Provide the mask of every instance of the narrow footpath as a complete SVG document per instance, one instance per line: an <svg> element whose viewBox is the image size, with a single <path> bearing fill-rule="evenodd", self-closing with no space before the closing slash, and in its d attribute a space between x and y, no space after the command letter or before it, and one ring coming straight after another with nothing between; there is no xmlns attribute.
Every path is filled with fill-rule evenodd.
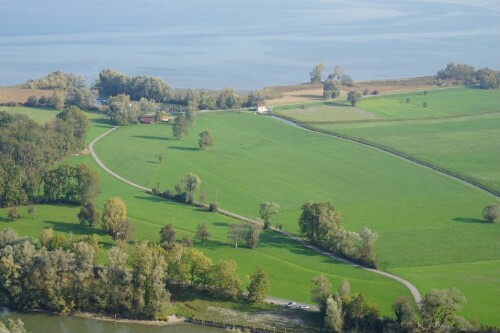
<svg viewBox="0 0 500 333"><path fill-rule="evenodd" d="M298 242L304 246L316 252L326 256L334 260L339 261L357 268L363 269L386 277L394 280L402 284L409 289L416 303L419 305L422 299L421 295L417 288L407 280L393 274L379 270L366 267L360 265L343 258L334 255L328 252L309 244L303 240L285 231L272 228L276 231ZM141 190L147 191L151 190L149 188L136 184L120 176L111 170L100 160L95 152L94 147L95 143L118 128L119 127L114 127L97 137L89 144L89 148L91 155L98 165L107 173L128 185L132 186ZM256 223L261 223L259 222L225 210L219 209L222 214L242 221ZM283 305L287 303L286 300L278 298L269 297L265 299L269 303L279 304ZM311 311L317 309L317 307L311 307Z"/></svg>

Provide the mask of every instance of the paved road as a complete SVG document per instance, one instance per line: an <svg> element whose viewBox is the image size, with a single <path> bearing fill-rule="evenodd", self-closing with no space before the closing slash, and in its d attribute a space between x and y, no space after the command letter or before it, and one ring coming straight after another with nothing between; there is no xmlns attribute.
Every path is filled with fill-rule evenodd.
<svg viewBox="0 0 500 333"><path fill-rule="evenodd" d="M375 269L368 268L340 257L338 257L328 252L307 243L303 240L285 231L274 229L276 231L300 243L304 246L310 249L328 257L334 260L342 262L361 269L390 278L399 282L406 286L410 291L416 303L420 304L422 298L417 288L408 281L400 277L393 274ZM103 162L98 157L94 150L94 144L118 128L119 127L114 127L96 138L90 143L89 148L91 155L99 166L106 172L124 183L145 191L149 191L150 189L132 182L120 176L105 166ZM221 210L223 214L246 222L261 223L260 221L253 220L225 210ZM265 300L270 303L284 305L291 301L279 298L270 297ZM311 310L317 310L317 307L311 305Z"/></svg>

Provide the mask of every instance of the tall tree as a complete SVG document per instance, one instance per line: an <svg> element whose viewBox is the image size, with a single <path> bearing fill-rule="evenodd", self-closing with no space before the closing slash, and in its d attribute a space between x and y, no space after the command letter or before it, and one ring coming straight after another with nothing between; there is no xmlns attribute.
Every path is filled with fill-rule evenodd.
<svg viewBox="0 0 500 333"><path fill-rule="evenodd" d="M208 230L207 223L197 224L195 238L200 240L203 243L201 244L206 244L211 234L210 233Z"/></svg>
<svg viewBox="0 0 500 333"><path fill-rule="evenodd" d="M279 214L279 211L280 207L277 203L271 202L264 202L260 204L259 211L261 217L264 222L264 229L266 229L270 227L272 223L272 221L275 215Z"/></svg>
<svg viewBox="0 0 500 333"><path fill-rule="evenodd" d="M176 233L172 224L169 224L161 228L160 233L160 244L172 245L171 244L175 241L175 235Z"/></svg>
<svg viewBox="0 0 500 333"><path fill-rule="evenodd" d="M112 235L116 235L120 228L120 224L127 219L127 215L126 206L124 202L120 197L114 197L106 201L104 205L104 209L101 218L101 225L103 229L107 232Z"/></svg>
<svg viewBox="0 0 500 333"><path fill-rule="evenodd" d="M256 270L250 277L250 282L247 288L248 292L248 299L252 302L262 302L265 298L269 290L269 284L267 276L261 266L257 266Z"/></svg>
<svg viewBox="0 0 500 333"><path fill-rule="evenodd" d="M239 247L238 246L238 242L240 242L244 237L246 229L245 225L241 223L235 223L237 224L232 224L229 226L228 233L228 239L235 243L235 248Z"/></svg>
<svg viewBox="0 0 500 333"><path fill-rule="evenodd" d="M184 113L181 113L177 115L177 116L172 127L173 136L178 140L182 137L182 136L187 135L188 131L189 123Z"/></svg>
<svg viewBox="0 0 500 333"><path fill-rule="evenodd" d="M192 286L196 282L197 282L203 285L206 285L208 277L209 271L212 265L212 260L202 252L196 249L190 248L187 252L183 257L186 263L187 269L189 273L189 278Z"/></svg>
<svg viewBox="0 0 500 333"><path fill-rule="evenodd" d="M129 95L120 94L115 96L110 97L108 105L110 119L113 124L122 126L132 124L137 121L138 117L139 111L138 107L132 103Z"/></svg>
<svg viewBox="0 0 500 333"><path fill-rule="evenodd" d="M218 297L234 299L241 293L240 286L241 283L237 275L236 270L236 262L233 260L227 260L225 261L221 261L212 266L210 272L209 285L211 289L212 294Z"/></svg>
<svg viewBox="0 0 500 333"><path fill-rule="evenodd" d="M321 313L324 315L326 311L327 304L327 300L331 294L330 292L331 286L329 279L322 274L311 279L314 284L314 288L311 291L311 298L313 302L317 303Z"/></svg>
<svg viewBox="0 0 500 333"><path fill-rule="evenodd" d="M362 100L363 96L362 93L361 93L357 91L349 91L347 96L347 100L350 102L351 106L356 106L357 103Z"/></svg>
<svg viewBox="0 0 500 333"><path fill-rule="evenodd" d="M336 333L343 333L343 325L344 323L342 311L342 303L340 300L336 300L331 297L328 297L326 303L325 325L332 331Z"/></svg>
<svg viewBox="0 0 500 333"><path fill-rule="evenodd" d="M224 88L220 93L217 98L216 103L217 107L221 109L239 109L241 106L241 100L238 94L232 89L228 88Z"/></svg>
<svg viewBox="0 0 500 333"><path fill-rule="evenodd" d="M424 327L427 332L438 332L445 326L453 326L463 322L463 318L459 317L457 313L462 307L462 305L467 301L457 288L454 288L446 290L439 290L433 289L425 295L422 301L422 312L424 320Z"/></svg>
<svg viewBox="0 0 500 333"><path fill-rule="evenodd" d="M325 69L325 65L322 63L318 63L312 70L309 74L311 83L320 83L322 80L322 74Z"/></svg>
<svg viewBox="0 0 500 333"><path fill-rule="evenodd" d="M190 203L193 201L193 195L195 191L199 188L201 184L201 180L199 176L190 172L182 178L181 182L183 186L186 193L186 201Z"/></svg>
<svg viewBox="0 0 500 333"><path fill-rule="evenodd" d="M302 205L302 212L299 221L299 225L301 233L307 236L308 239L313 243L323 245L334 235L340 230L340 225L341 215L330 202L316 203L308 201Z"/></svg>
<svg viewBox="0 0 500 333"><path fill-rule="evenodd" d="M408 325L413 319L414 315L412 306L408 300L405 296L400 296L395 301L392 306L393 311L396 318L396 322L400 329L404 326Z"/></svg>
<svg viewBox="0 0 500 333"><path fill-rule="evenodd" d="M245 236L247 244L250 249L254 249L256 247L259 240L262 229L259 225L253 224L249 224L246 231L246 236Z"/></svg>
<svg viewBox="0 0 500 333"><path fill-rule="evenodd" d="M199 145L200 149L205 150L209 147L212 147L213 145L213 135L212 133L209 129L199 133Z"/></svg>
<svg viewBox="0 0 500 333"><path fill-rule="evenodd" d="M97 210L95 208L93 203L89 201L86 201L81 207L79 212L77 216L80 222L80 225L85 226L93 227L99 220L99 214Z"/></svg>

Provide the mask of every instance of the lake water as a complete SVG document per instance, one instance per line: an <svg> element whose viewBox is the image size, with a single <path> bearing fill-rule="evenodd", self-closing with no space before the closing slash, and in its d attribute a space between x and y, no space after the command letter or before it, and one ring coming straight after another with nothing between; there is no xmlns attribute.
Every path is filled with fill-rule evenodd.
<svg viewBox="0 0 500 333"><path fill-rule="evenodd" d="M500 68L500 52L499 5L497 0L256 0L249 1L210 0L0 0L0 85L20 83L56 70L75 72L85 76L92 83L101 69L110 68L132 75L146 74L161 77L175 87L219 88L228 86L240 89L254 89L271 85L288 85L307 81L309 72L316 63L324 61L330 72L336 64L343 65L347 74L356 80L415 76L433 74L450 62L468 63L478 67Z"/></svg>
<svg viewBox="0 0 500 333"><path fill-rule="evenodd" d="M182 324L160 327L136 324L113 323L88 319L62 316L54 316L43 314L27 314L10 312L3 308L0 314L0 319L6 323L7 319L11 318L15 319L19 318L24 322L26 330L31 333L125 333L221 333L225 330L187 324Z"/></svg>

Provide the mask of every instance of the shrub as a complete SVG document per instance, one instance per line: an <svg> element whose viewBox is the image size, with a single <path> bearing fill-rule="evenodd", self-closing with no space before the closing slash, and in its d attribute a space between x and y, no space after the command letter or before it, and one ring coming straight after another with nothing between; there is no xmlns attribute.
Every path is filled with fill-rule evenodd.
<svg viewBox="0 0 500 333"><path fill-rule="evenodd" d="M21 216L17 208L18 207L11 207L8 211L8 218L12 221L17 220L21 218Z"/></svg>
<svg viewBox="0 0 500 333"><path fill-rule="evenodd" d="M209 211L212 212L217 212L218 210L218 204L215 202L211 202L209 205Z"/></svg>
<svg viewBox="0 0 500 333"><path fill-rule="evenodd" d="M496 204L492 204L494 205L489 205L484 208L483 211L483 218L487 221L491 223L493 223L499 220L500 218L500 205Z"/></svg>
<svg viewBox="0 0 500 333"><path fill-rule="evenodd" d="M373 90L372 95L379 95L380 94L379 90L375 89L377 90Z"/></svg>

